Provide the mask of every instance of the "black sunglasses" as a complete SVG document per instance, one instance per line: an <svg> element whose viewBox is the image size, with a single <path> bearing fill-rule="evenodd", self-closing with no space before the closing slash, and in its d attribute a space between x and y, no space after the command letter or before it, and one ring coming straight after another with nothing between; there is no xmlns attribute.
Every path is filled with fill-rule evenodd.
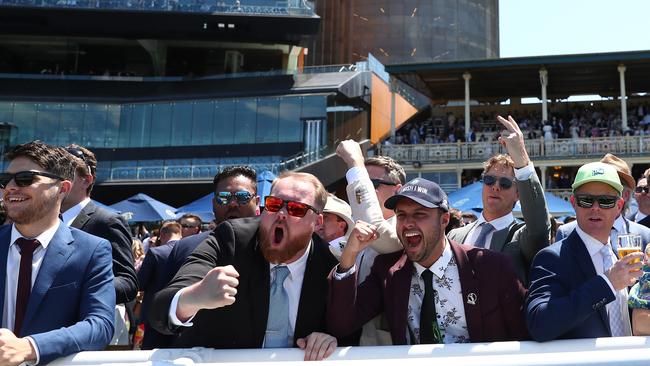
<svg viewBox="0 0 650 366"><path fill-rule="evenodd" d="M239 205L243 205L248 203L253 197L251 193L247 191L239 191L234 193L228 192L218 192L215 198L218 205L226 205L235 200Z"/></svg>
<svg viewBox="0 0 650 366"><path fill-rule="evenodd" d="M640 194L643 193L648 194L648 193L650 190L650 189L647 185L645 186L639 186L635 187L635 192Z"/></svg>
<svg viewBox="0 0 650 366"><path fill-rule="evenodd" d="M398 184L393 182L383 180L381 179L370 179L375 189L378 189L380 185L396 186Z"/></svg>
<svg viewBox="0 0 650 366"><path fill-rule="evenodd" d="M582 208L591 208L596 200L601 209L610 209L616 206L616 204L620 198L619 196L602 195L578 194L574 194L577 205Z"/></svg>
<svg viewBox="0 0 650 366"><path fill-rule="evenodd" d="M6 172L0 173L0 188L4 189L9 183L13 178L16 185L20 187L26 187L31 185L34 181L36 176L42 176L51 178L59 180L65 180L65 179L57 175L45 172L31 171L19 171L21 172L11 173Z"/></svg>
<svg viewBox="0 0 650 366"><path fill-rule="evenodd" d="M185 229L193 228L197 228L198 226L198 225L182 224L181 223L182 228L187 228Z"/></svg>
<svg viewBox="0 0 650 366"><path fill-rule="evenodd" d="M505 189L510 189L514 184L514 180L504 177L499 177L491 175L485 174L482 175L482 180L484 184L488 186L493 186L498 180L499 186L500 188Z"/></svg>

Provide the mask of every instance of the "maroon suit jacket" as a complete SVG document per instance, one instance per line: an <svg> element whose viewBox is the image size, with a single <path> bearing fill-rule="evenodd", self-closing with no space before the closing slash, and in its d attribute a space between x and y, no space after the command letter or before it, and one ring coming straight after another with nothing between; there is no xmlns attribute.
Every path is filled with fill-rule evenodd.
<svg viewBox="0 0 650 366"><path fill-rule="evenodd" d="M450 240L451 248L458 267L465 313L471 342L485 342L519 340L529 339L523 311L523 307L526 291L517 276L509 258L502 254L483 249L459 244ZM329 333L338 337L346 336L359 328L381 312L385 312L393 343L397 345L407 344L407 314L413 265L402 252L377 256L370 274L364 282L357 287L355 276L350 276L342 280L334 280L330 272L330 286L328 299L327 320Z"/></svg>

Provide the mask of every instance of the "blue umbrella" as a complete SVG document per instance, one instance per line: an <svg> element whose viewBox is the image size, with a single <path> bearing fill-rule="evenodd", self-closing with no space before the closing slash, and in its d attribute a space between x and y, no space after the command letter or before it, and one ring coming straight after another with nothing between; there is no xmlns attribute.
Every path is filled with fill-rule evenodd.
<svg viewBox="0 0 650 366"><path fill-rule="evenodd" d="M450 206L460 210L460 211L479 210L479 211L483 209L482 195L482 182L475 182L449 194L448 199ZM560 198L549 192L544 192L545 197L548 209L551 214L555 216L568 215L575 215L575 212L570 203ZM516 213L520 213L521 209L520 202L517 202L513 210Z"/></svg>
<svg viewBox="0 0 650 366"><path fill-rule="evenodd" d="M107 210L115 214L120 214L120 212L107 205L104 204L93 199L90 200L97 206Z"/></svg>
<svg viewBox="0 0 650 366"><path fill-rule="evenodd" d="M265 170L257 175L257 190L260 197L260 206L263 207L264 205L264 198L270 194L271 187L272 183L276 178L275 174L268 170Z"/></svg>
<svg viewBox="0 0 650 366"><path fill-rule="evenodd" d="M214 216L213 212L212 201L214 193L209 193L209 194L198 199L192 202L178 208L176 211L177 218L181 216L188 213L194 214L199 216L203 222L208 222L214 220Z"/></svg>
<svg viewBox="0 0 650 366"><path fill-rule="evenodd" d="M127 220L135 222L148 222L172 219L176 218L176 208L156 200L145 194L139 193L127 199L111 205L110 207L123 213L122 214Z"/></svg>

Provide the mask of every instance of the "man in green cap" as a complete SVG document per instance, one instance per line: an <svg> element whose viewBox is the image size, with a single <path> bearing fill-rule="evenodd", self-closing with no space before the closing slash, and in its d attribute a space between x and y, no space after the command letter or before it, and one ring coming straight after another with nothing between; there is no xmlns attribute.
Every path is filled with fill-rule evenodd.
<svg viewBox="0 0 650 366"><path fill-rule="evenodd" d="M608 164L596 162L584 165L579 170L572 186L573 192L570 200L576 212L577 227L568 237L540 251L534 259L531 274L531 284L526 302L527 311L526 318L529 332L533 339L540 341L559 339L587 338L631 335L630 319L627 309L627 287L635 283L641 274L642 262L632 263L637 259L643 261L643 253L632 253L617 260L611 248L610 231L614 221L624 206L621 194L623 187L615 168Z"/></svg>

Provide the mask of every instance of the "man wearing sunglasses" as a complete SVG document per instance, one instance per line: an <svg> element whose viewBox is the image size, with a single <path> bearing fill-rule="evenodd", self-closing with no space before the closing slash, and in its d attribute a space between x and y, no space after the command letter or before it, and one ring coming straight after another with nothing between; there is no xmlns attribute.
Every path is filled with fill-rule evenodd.
<svg viewBox="0 0 650 366"><path fill-rule="evenodd" d="M7 214L14 224L0 226L0 264L5 267L0 271L1 294L0 301L3 313L0 335L0 359L7 364L18 364L24 362L31 364L48 363L57 358L86 350L102 350L108 345L114 331L115 294L111 262L111 247L108 241L64 225L59 218L61 203L71 189L76 166L72 158L64 149L36 141L16 146L6 156L9 163L6 172L0 174L0 185Z"/></svg>
<svg viewBox="0 0 650 366"><path fill-rule="evenodd" d="M201 218L196 215L188 213L183 215L178 220L178 222L181 226L181 235L183 238L197 234L201 231Z"/></svg>
<svg viewBox="0 0 650 366"><path fill-rule="evenodd" d="M620 213L617 217L612 226L610 233L610 241L615 254L617 251L617 237L621 235L638 235L642 237L642 242L646 243L650 242L650 229L625 217L625 213L627 210L630 199L635 189L635 181L631 174L629 166L625 161L612 154L608 153L599 161L608 164L614 167L617 172L623 188L621 195L624 202L624 206ZM556 236L556 242L568 237L575 228L577 224L575 221L559 227Z"/></svg>
<svg viewBox="0 0 650 366"><path fill-rule="evenodd" d="M638 204L638 212L636 213L635 220L638 224L643 225L650 228L650 198L648 182L648 176L643 176L637 183L634 196Z"/></svg>
<svg viewBox="0 0 650 366"><path fill-rule="evenodd" d="M534 259L531 275L531 284L526 302L528 328L533 339L540 341L560 339L589 338L632 335L627 304L627 287L635 283L642 273L642 262L633 262L643 258L643 252L631 253L617 260L610 243L611 227L625 204L621 196L623 186L615 168L609 164L596 162L584 165L578 171L572 187L573 191L570 201L576 212L577 227L568 237L540 251Z"/></svg>
<svg viewBox="0 0 650 366"><path fill-rule="evenodd" d="M523 135L515 120L509 115L508 119L498 116L498 120L505 128L498 140L506 149L508 154L494 156L484 163L482 196L483 210L480 216L475 222L449 232L449 238L463 244L470 244L506 254L511 258L520 279L527 286L531 262L538 251L549 245L551 226L543 189L525 148ZM519 199L525 224L518 223L511 212Z"/></svg>
<svg viewBox="0 0 650 366"><path fill-rule="evenodd" d="M117 304L123 304L135 299L138 289L138 285L131 248L131 232L126 222L120 217L94 204L90 197L96 178L97 159L92 151L77 145L70 145L65 148L73 157L76 166L72 189L65 198L61 206L62 217L64 224L81 230L107 240L111 243L113 263L114 284Z"/></svg>
<svg viewBox="0 0 650 366"><path fill-rule="evenodd" d="M325 333L325 308L328 289L327 275L337 262L327 246L314 232L322 223L322 214L328 195L318 178L306 173L284 172L273 182L270 195L265 198L264 210L260 217L227 220L217 227L213 233L196 248L167 287L159 292L154 299L150 321L155 328L164 333L179 333L173 347L248 348L285 348L297 346L305 350L305 360L318 360L329 356L338 344L335 338Z"/></svg>

